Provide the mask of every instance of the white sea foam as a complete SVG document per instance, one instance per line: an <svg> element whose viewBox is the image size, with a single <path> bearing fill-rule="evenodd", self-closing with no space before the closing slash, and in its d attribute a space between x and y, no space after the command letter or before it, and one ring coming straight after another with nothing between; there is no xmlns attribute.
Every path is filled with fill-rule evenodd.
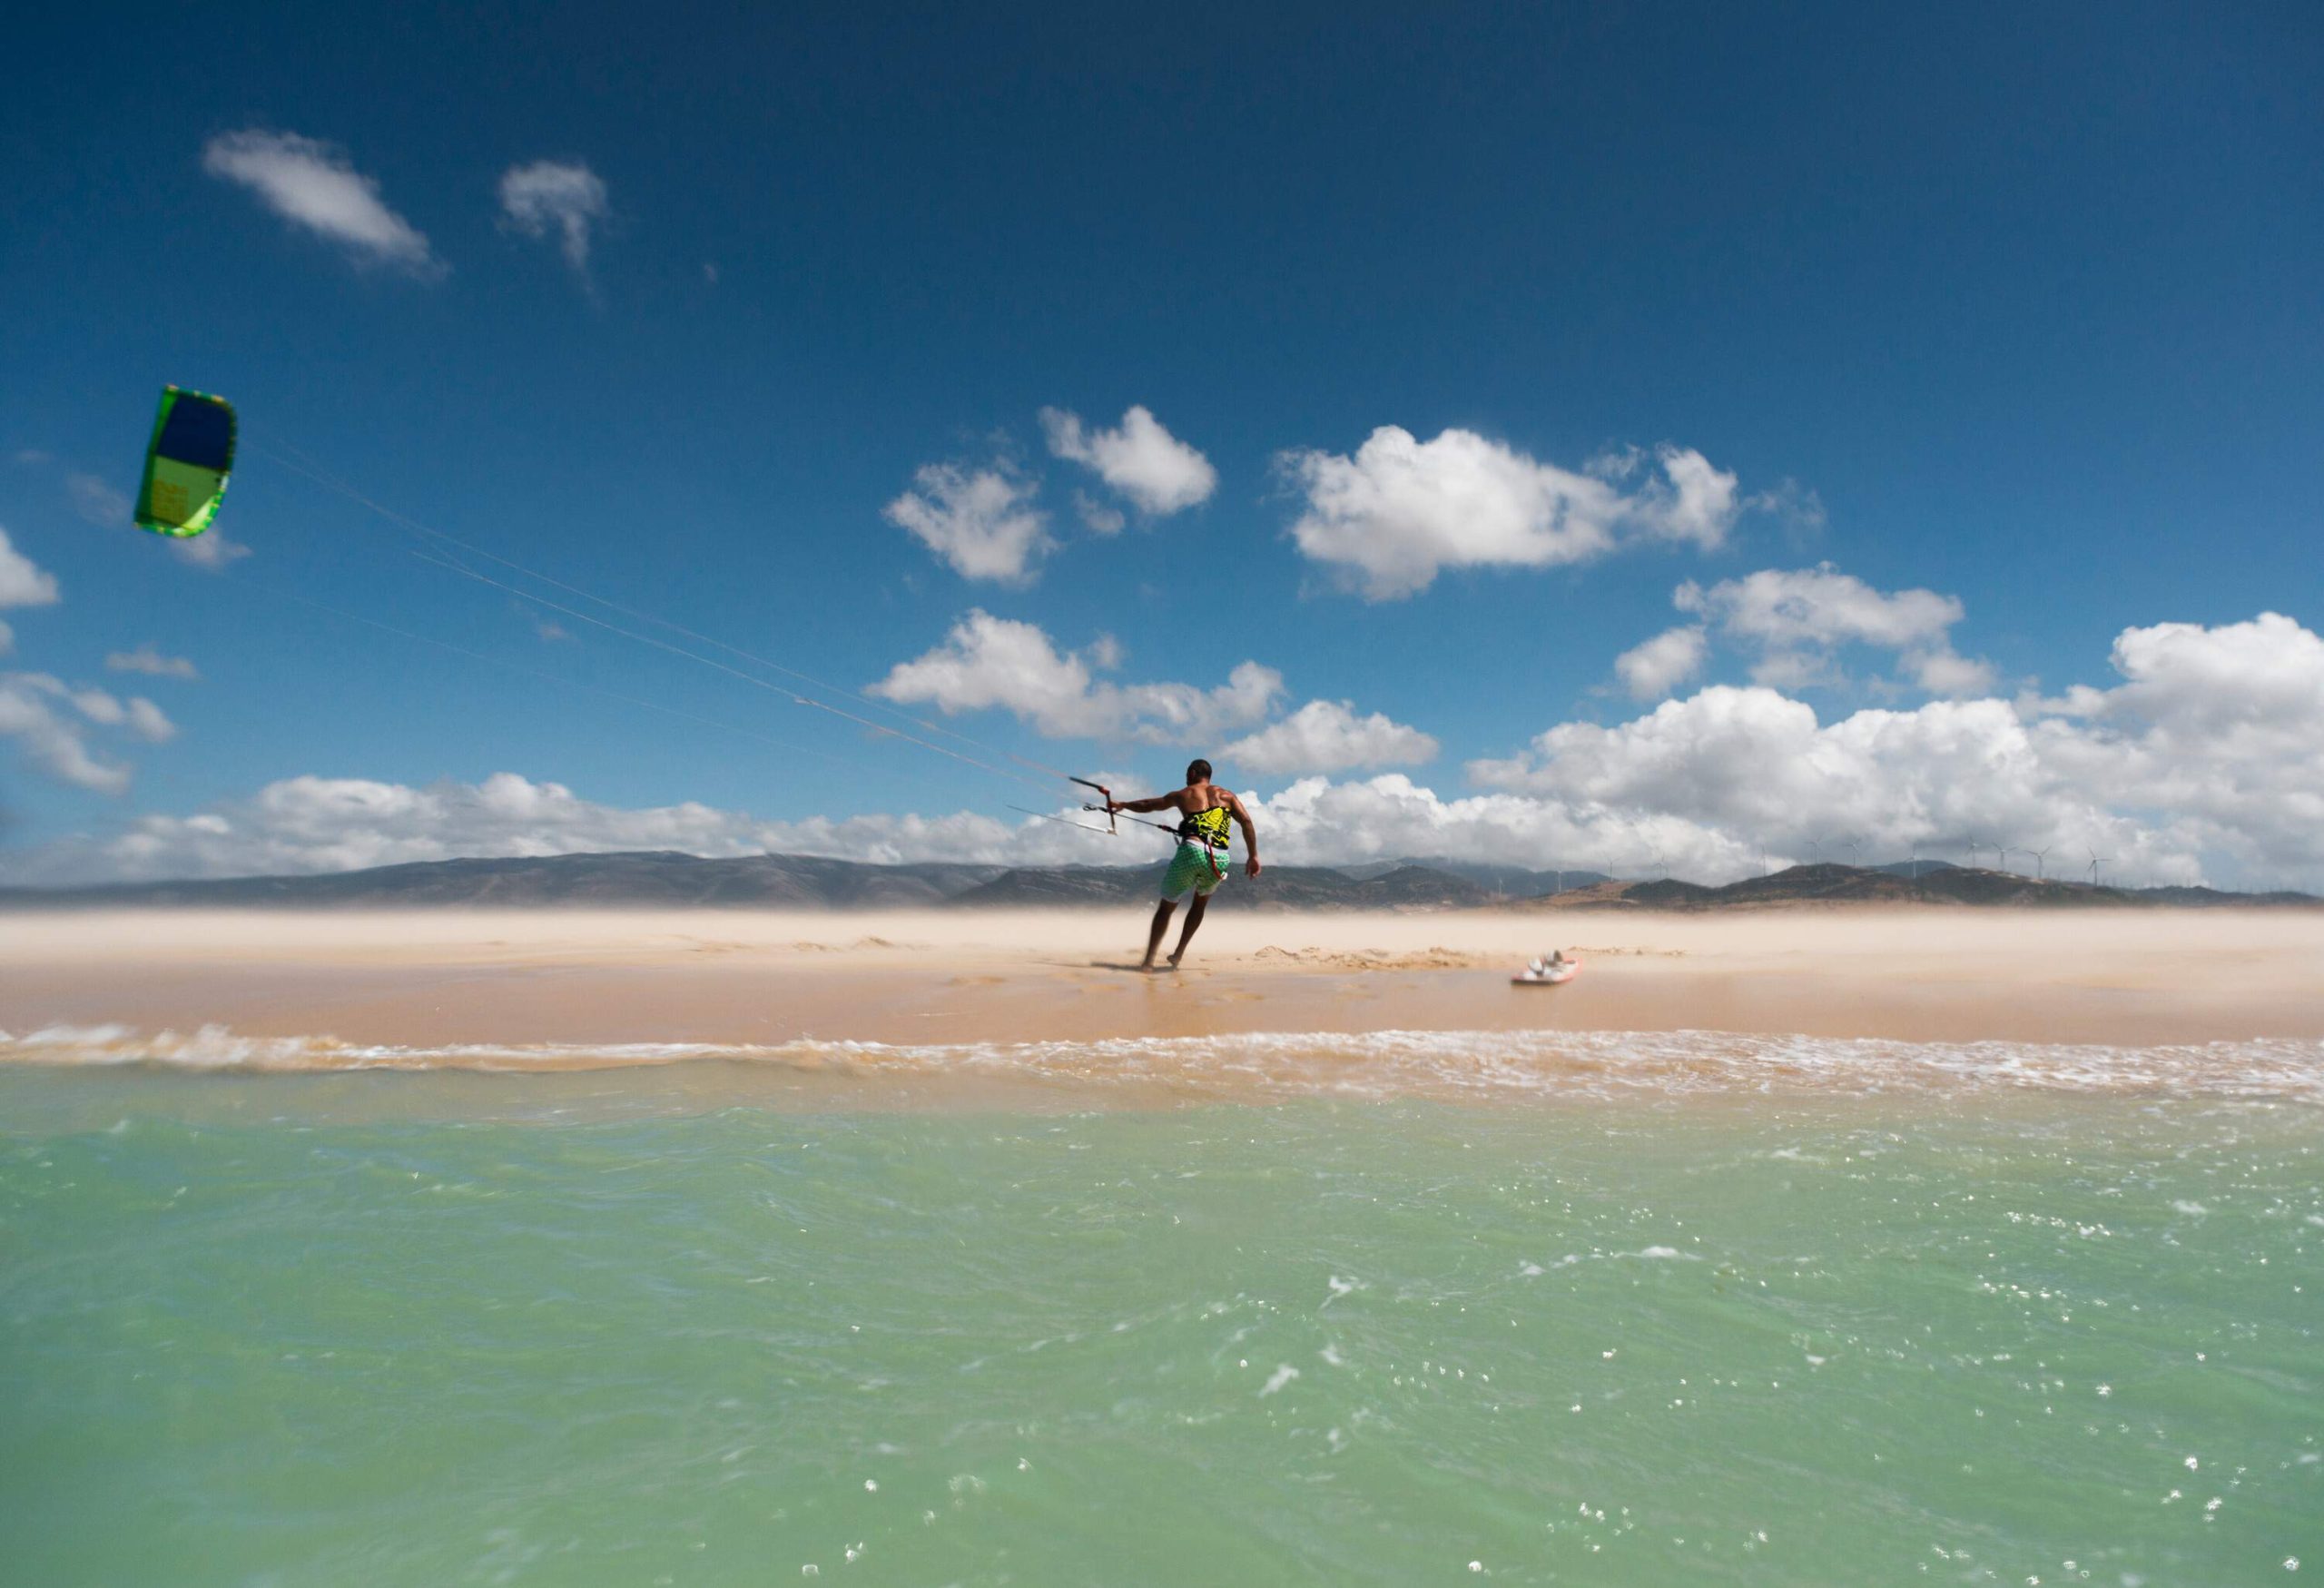
<svg viewBox="0 0 2324 1588"><path fill-rule="evenodd" d="M901 1044L805 1040L770 1045L704 1043L379 1045L315 1036L254 1037L208 1025L189 1033L94 1024L0 1034L0 1063L148 1066L237 1071L431 1070L554 1071L714 1061L834 1073L868 1080L987 1074L1090 1086L1158 1086L1199 1097L1548 1095L1934 1091L1987 1089L2324 1102L2324 1040L2277 1039L2142 1047L1998 1042L1942 1043L1709 1031L1383 1031L1365 1033L1263 1033L1007 1043Z"/></svg>

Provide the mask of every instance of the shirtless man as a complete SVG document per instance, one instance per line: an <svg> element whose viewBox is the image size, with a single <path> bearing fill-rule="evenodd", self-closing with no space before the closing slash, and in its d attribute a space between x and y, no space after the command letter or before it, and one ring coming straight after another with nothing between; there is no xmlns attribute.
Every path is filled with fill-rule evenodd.
<svg viewBox="0 0 2324 1588"><path fill-rule="evenodd" d="M1256 830L1245 806L1233 792L1211 783L1212 768L1206 760L1196 759L1187 768L1185 787L1169 794L1132 801L1108 800L1108 812L1152 813L1173 809L1181 814L1178 847L1162 883L1161 899L1153 916L1142 969L1153 972L1157 954L1177 902L1192 892L1192 902L1175 952L1168 957L1167 967L1177 969L1204 917L1208 897L1227 874L1231 823L1242 828L1246 852L1246 874L1256 879L1262 872Z"/></svg>

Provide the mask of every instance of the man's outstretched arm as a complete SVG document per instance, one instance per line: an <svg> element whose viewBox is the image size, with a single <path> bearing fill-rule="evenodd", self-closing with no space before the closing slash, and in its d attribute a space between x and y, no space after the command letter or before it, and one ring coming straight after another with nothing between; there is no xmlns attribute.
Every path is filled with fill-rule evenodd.
<svg viewBox="0 0 2324 1588"><path fill-rule="evenodd" d="M1177 808L1177 796L1175 793L1136 800L1125 801L1108 799L1108 809L1116 812L1151 813Z"/></svg>

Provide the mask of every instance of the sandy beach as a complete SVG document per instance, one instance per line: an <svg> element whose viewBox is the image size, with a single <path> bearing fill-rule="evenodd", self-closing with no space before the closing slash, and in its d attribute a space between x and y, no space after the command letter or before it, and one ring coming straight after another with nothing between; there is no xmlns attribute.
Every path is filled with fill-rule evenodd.
<svg viewBox="0 0 2324 1588"><path fill-rule="evenodd" d="M2324 915L2286 912L2013 912L1918 910L1678 915L1251 915L1224 912L1206 924L1183 972L1138 973L1144 919L1129 913L924 912L862 914L544 912L24 914L0 921L0 1031L115 1024L143 1031L218 1026L249 1037L328 1037L352 1043L773 1043L802 1039L928 1043L1399 1031L1727 1031L1947 1042L1991 1041L2132 1045L2324 1036ZM1556 990L1510 987L1510 970L1553 946L1582 958L1583 974Z"/></svg>

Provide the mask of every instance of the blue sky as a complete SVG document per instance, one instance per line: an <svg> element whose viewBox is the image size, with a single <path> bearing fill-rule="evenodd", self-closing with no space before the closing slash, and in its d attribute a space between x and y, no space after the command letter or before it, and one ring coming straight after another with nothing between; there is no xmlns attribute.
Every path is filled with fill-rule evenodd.
<svg viewBox="0 0 2324 1588"><path fill-rule="evenodd" d="M0 523L15 562L11 696L0 697L0 871L25 877L307 867L457 852L645 845L872 853L1072 852L1070 832L1015 833L1008 803L1060 803L421 562L394 525L299 472L310 464L399 513L573 585L858 690L886 682L918 713L1040 763L1165 781L1196 749L1275 807L1287 858L1438 852L1733 872L1844 831L1882 846L2047 841L2171 876L2299 880L2324 873L2307 719L2324 691L2314 469L2324 418L2322 26L2311 6L2022 8L1276 8L1249 12L561 7L54 8L19 25L0 200ZM162 382L226 393L245 419L242 461L207 567L119 521ZM905 528L907 492L955 529L930 466L987 481L1053 546L1007 577L971 577ZM1163 439L1059 456L1043 409L1110 435L1138 407ZM198 679L109 667L148 645ZM1280 686L1206 700L1249 661Z"/></svg>

